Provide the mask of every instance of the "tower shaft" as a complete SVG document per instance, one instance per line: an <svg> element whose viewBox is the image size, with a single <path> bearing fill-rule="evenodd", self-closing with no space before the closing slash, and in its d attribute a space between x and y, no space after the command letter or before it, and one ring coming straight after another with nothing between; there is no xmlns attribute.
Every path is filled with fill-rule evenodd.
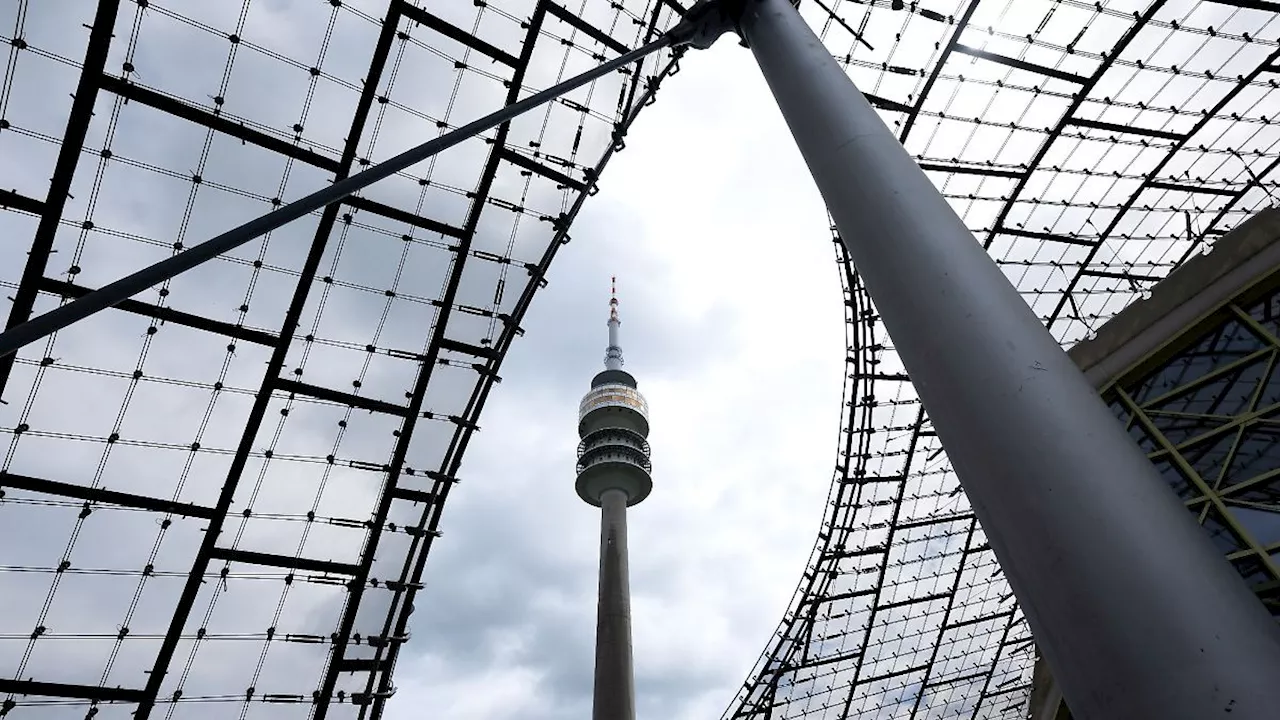
<svg viewBox="0 0 1280 720"><path fill-rule="evenodd" d="M626 516L627 496L622 490L612 489L604 492L601 497L601 536L598 607L592 720L634 720L634 684L632 659Z"/></svg>

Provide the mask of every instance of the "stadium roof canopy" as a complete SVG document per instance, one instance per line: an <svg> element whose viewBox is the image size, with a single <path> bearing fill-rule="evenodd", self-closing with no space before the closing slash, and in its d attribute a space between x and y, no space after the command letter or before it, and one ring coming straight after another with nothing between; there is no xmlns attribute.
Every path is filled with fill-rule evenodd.
<svg viewBox="0 0 1280 720"><path fill-rule="evenodd" d="M803 14L1052 333L1066 347L1086 338L1178 265L1261 208L1276 203L1280 142L1280 4L1263 2L1083 2L1044 0L906 3L818 0L800 3ZM1033 638L913 388L852 267L845 266L849 349L845 425L825 522L789 610L726 718L1024 718L1036 655Z"/></svg>
<svg viewBox="0 0 1280 720"><path fill-rule="evenodd" d="M270 706L272 717L376 717L393 688L392 671L449 491L503 358L578 210L638 113L669 77L677 59L669 51L584 88L27 349L2 374L4 595L0 600L0 656L21 661L0 672L0 714L19 706L35 717L64 717L69 705L103 720L141 714L205 718ZM54 4L20 0L0 33L8 51L0 97L0 285L12 299L12 324L405 149L428 127L443 132L644 43L677 22L684 0L516 0L472 3L345 0L299 4L104 0ZM800 10L1057 338L1066 345L1081 340L1189 256L1275 198L1280 154L1280 4L1264 2L802 0ZM824 527L790 608L726 718L1015 718L1023 714L1035 655L1032 638L854 269L846 263L849 366L843 434Z"/></svg>

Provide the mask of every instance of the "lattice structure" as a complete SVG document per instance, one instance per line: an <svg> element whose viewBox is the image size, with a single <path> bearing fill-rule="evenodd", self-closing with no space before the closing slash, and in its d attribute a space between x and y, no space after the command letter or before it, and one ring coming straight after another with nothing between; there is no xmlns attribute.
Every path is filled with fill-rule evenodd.
<svg viewBox="0 0 1280 720"><path fill-rule="evenodd" d="M1049 328L1065 346L1083 339L1181 262L1260 208L1276 203L1280 158L1280 3L1264 2L1010 0L894 2L814 0L799 7L808 20ZM1031 635L872 305L844 257L849 349L844 432L822 529L791 606L725 718L1023 718L1036 653Z"/></svg>
<svg viewBox="0 0 1280 720"><path fill-rule="evenodd" d="M1277 278L1270 278L1262 293L1254 291L1221 308L1178 342L1180 349L1167 358L1156 357L1110 386L1103 394L1116 416L1151 459L1164 478L1248 584L1254 587L1274 616L1280 617L1280 479L1280 362L1280 294L1276 290Z"/></svg>
<svg viewBox="0 0 1280 720"><path fill-rule="evenodd" d="M550 104L35 345L0 367L4 453L0 477L0 717L376 717L393 691L392 673L427 558L464 451L522 317L597 176L676 59L666 52L582 88ZM4 5L6 61L0 95L0 272L13 325L353 172L642 44L673 24L684 8L673 2L316 0L283 5L269 0L103 0L74 3L19 0Z"/></svg>

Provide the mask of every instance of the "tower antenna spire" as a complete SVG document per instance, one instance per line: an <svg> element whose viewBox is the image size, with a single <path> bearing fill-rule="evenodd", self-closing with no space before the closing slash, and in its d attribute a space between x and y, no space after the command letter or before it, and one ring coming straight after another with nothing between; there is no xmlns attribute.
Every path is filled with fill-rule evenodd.
<svg viewBox="0 0 1280 720"><path fill-rule="evenodd" d="M616 291L616 276L611 276L610 316L608 321L609 335L609 343L606 350L605 361L605 367L609 370L621 370L624 363L619 337L620 320L617 311L618 303Z"/></svg>

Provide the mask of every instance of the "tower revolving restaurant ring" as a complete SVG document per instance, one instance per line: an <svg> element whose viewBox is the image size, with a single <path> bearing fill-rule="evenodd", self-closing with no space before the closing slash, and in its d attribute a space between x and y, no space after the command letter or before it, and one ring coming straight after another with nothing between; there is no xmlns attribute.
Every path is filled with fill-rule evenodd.
<svg viewBox="0 0 1280 720"><path fill-rule="evenodd" d="M647 438L649 427L647 402L635 388L621 383L606 383L592 388L581 401L579 411L579 435L581 439L578 452L576 491L584 501L599 507L602 494L611 489L622 490L627 496L627 506L635 505L644 500L652 489L651 468Z"/></svg>

